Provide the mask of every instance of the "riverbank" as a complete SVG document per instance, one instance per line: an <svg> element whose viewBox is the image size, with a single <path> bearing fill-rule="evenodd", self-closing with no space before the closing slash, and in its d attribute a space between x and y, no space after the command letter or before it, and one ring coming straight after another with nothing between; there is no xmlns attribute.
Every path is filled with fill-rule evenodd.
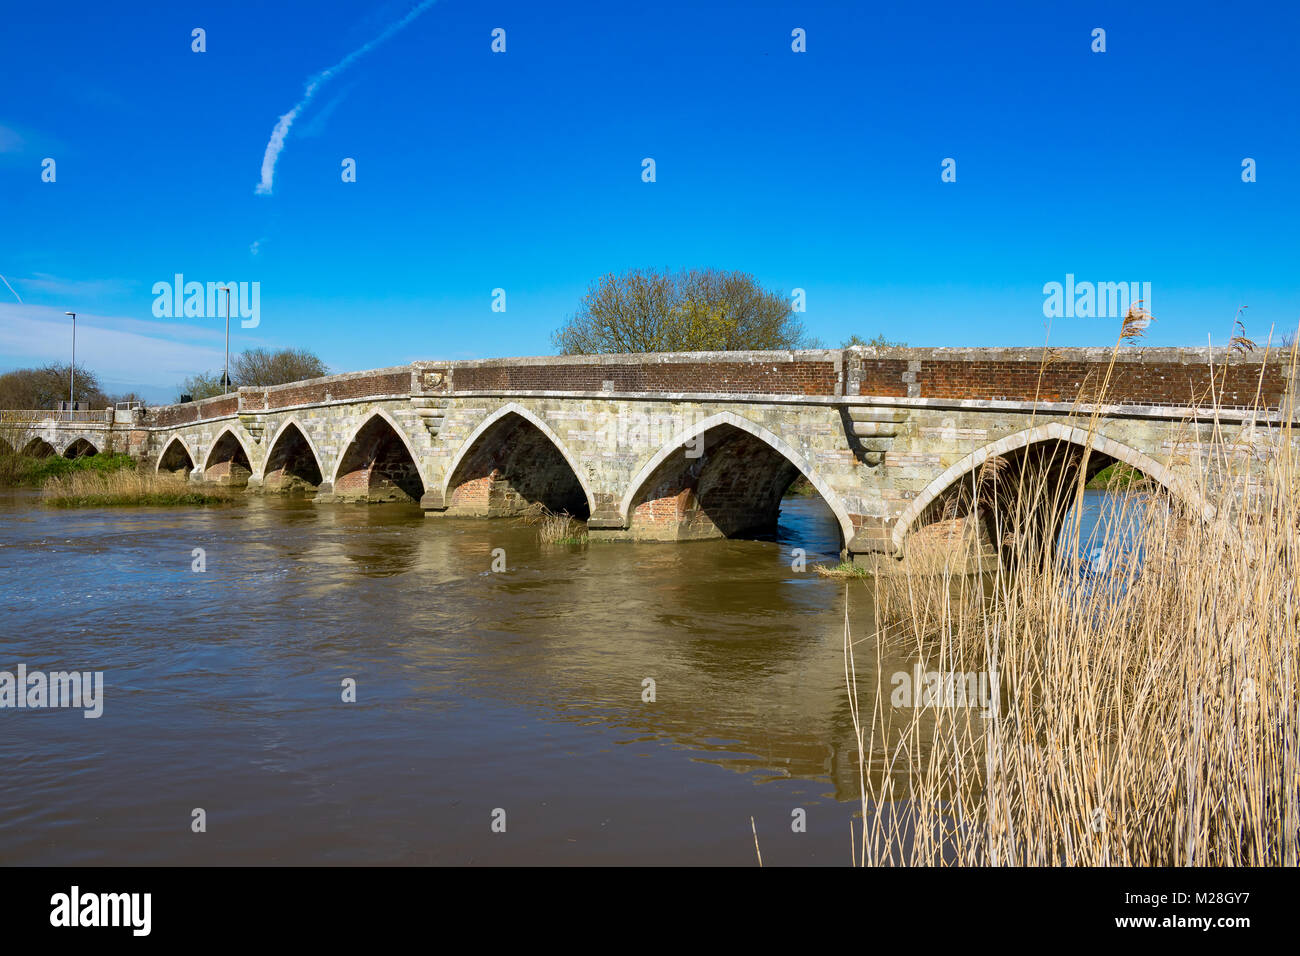
<svg viewBox="0 0 1300 956"><path fill-rule="evenodd" d="M195 486L179 475L153 472L127 454L100 453L70 458L55 456L36 457L22 454L0 454L0 489L30 489L38 492L40 504L61 508L148 506L201 506L232 503L242 496L240 490L209 485Z"/></svg>
<svg viewBox="0 0 1300 956"><path fill-rule="evenodd" d="M105 475L124 470L135 470L138 463L130 455L101 453L73 458L65 458L55 455L39 457L10 453L0 453L0 488L39 488L51 479L62 478L75 474L89 473Z"/></svg>
<svg viewBox="0 0 1300 956"><path fill-rule="evenodd" d="M181 476L150 473L137 470L116 469L109 471L84 470L47 479L41 489L41 499L44 504L60 508L157 506L201 506L233 503L242 497L242 490L216 486L197 487Z"/></svg>

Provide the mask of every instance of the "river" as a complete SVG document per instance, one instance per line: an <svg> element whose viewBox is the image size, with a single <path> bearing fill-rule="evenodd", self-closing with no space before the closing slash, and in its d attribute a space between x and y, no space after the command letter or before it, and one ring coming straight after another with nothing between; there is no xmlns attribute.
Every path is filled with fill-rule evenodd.
<svg viewBox="0 0 1300 956"><path fill-rule="evenodd" d="M413 506L314 505L304 499L252 498L236 506L201 509L58 510L41 507L30 493L0 495L0 584L5 622L0 669L103 671L103 714L96 720L70 709L0 710L0 862L11 864L753 864L753 818L765 864L846 864L858 794L855 746L843 677L844 601L857 641L871 634L870 589L815 575L812 565L839 561L835 519L817 496L786 498L775 538L666 544L598 543L585 547L541 545L534 527L515 521L429 519ZM860 648L856 665L865 687L874 686L878 662ZM909 660L886 661L887 673L911 670ZM194 832L195 810L202 810L206 831ZM348 680L355 682L355 703L343 700Z"/></svg>
<svg viewBox="0 0 1300 956"><path fill-rule="evenodd" d="M203 509L57 510L40 507L30 494L0 497L0 590L5 623L0 669L103 671L103 716L92 720L70 710L0 710L0 861L11 864L620 863L748 864L754 861L753 815L765 863L847 863L857 765L842 673L845 584L812 574L813 563L838 561L835 521L818 497L788 497L776 539L661 544L599 543L583 548L539 545L535 528L512 521L430 519L406 506L317 506L300 499L253 498L237 506ZM855 632L870 633L866 588L850 589ZM795 547L806 549L808 571L793 570ZM205 812L207 832L192 832L192 812ZM347 678L356 681L356 703L341 700ZM492 571L494 549L504 550L505 572ZM654 702L643 701L645 678L654 680Z"/></svg>

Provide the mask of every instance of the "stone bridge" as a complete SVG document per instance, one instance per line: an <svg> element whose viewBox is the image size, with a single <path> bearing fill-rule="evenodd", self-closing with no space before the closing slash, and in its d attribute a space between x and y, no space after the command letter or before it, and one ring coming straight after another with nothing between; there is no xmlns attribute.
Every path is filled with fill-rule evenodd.
<svg viewBox="0 0 1300 956"><path fill-rule="evenodd" d="M433 362L334 376L135 412L78 413L79 420L30 420L9 443L56 455L119 449L194 480L243 485L254 491L312 493L317 501L417 501L430 515L509 516L539 504L587 519L591 537L672 540L745 535L774 527L782 496L797 477L804 476L835 515L847 554L901 553L911 531L936 519L989 462L1044 462L1094 473L1115 460L1127 463L1160 483L1197 513L1213 518L1235 503L1192 477L1212 458L1249 481L1263 476L1294 413L1295 374L1281 358L1208 349L858 349L579 356Z"/></svg>

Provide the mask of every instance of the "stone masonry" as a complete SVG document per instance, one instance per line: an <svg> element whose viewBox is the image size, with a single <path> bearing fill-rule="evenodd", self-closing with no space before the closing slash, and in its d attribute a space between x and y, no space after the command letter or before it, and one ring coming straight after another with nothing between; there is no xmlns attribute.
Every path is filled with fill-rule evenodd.
<svg viewBox="0 0 1300 956"><path fill-rule="evenodd" d="M195 480L247 485L251 490L315 492L317 502L416 500L430 515L507 516L539 504L586 518L592 537L673 540L745 534L774 524L782 493L799 474L807 478L834 512L848 554L901 553L909 532L927 520L927 509L987 460L1054 445L1089 450L1094 462L1123 461L1143 471L1208 518L1234 505L1195 490L1187 476L1208 456L1218 456L1249 476L1263 474L1294 411L1295 378L1281 358L1208 349L859 349L583 356L432 362L329 377L132 414L105 412L103 422L33 421L17 442L44 442L59 455L74 445L125 451Z"/></svg>

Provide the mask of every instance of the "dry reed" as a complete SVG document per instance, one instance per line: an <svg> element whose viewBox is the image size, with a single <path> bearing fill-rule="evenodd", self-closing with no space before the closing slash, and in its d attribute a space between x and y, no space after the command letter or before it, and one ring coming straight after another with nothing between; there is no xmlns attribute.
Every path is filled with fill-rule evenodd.
<svg viewBox="0 0 1300 956"><path fill-rule="evenodd" d="M939 562L915 574L884 576L845 589L849 596L873 590L876 659L897 658L900 647L920 666L915 675L859 675L846 607L844 631L845 676L858 753L862 824L853 837L854 862L865 865L1068 865L1185 866L1296 865L1300 820L1300 753L1296 661L1300 628L1300 436L1294 431L1295 397L1291 396L1265 442L1247 450L1268 463L1251 477L1240 467L1242 446L1260 435L1210 414L1213 455L1191 473L1186 491L1219 507L1213 516L1200 515L1140 486L1119 489L1096 542L1083 541L1079 517L1086 467L1048 485L1040 474L1020 473L1009 496L982 502L1004 547L982 583ZM1062 539L1028 520L1045 505L1075 513ZM1126 320L1121 342L1136 336L1136 324ZM1099 423L1095 413L1078 424L1094 433Z"/></svg>
<svg viewBox="0 0 1300 956"><path fill-rule="evenodd" d="M42 486L42 500L53 507L99 507L197 505L228 503L241 497L237 489L205 485L197 487L180 475L124 469L111 472L78 472L50 479Z"/></svg>

